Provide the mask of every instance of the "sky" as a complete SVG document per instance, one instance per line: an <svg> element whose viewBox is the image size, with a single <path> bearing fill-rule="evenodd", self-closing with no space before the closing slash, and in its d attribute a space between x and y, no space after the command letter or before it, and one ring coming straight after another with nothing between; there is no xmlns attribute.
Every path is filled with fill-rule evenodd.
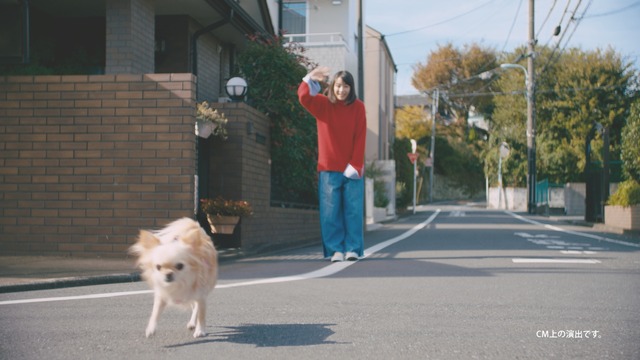
<svg viewBox="0 0 640 360"><path fill-rule="evenodd" d="M384 35L397 69L396 95L411 95L419 92L411 86L411 79L416 63L426 64L429 53L448 43L460 48L467 44L477 43L483 46L492 47L499 52L511 52L518 47L526 46L528 39L529 0L378 0L364 0L364 13L365 23ZM640 0L535 0L535 14L534 27L538 45L559 46L558 50L575 47L585 50L606 49L610 46L626 60L634 64L636 69L640 69ZM562 32L557 36L553 36L553 31L560 23Z"/></svg>

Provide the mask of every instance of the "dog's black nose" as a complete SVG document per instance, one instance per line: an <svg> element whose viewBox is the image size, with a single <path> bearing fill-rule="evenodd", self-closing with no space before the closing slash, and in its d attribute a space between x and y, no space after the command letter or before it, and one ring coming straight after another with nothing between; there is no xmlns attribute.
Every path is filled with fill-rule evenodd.
<svg viewBox="0 0 640 360"><path fill-rule="evenodd" d="M165 279L166 282L171 282L174 280L174 276L173 273L168 273L170 274L166 274Z"/></svg>

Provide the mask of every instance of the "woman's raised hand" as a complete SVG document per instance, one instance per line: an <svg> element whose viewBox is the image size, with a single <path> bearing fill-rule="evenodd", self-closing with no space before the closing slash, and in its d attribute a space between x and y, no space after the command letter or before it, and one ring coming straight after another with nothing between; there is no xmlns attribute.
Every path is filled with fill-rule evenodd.
<svg viewBox="0 0 640 360"><path fill-rule="evenodd" d="M311 79L319 82L326 81L324 80L329 77L330 71L329 67L323 66L319 66L311 71L309 74Z"/></svg>

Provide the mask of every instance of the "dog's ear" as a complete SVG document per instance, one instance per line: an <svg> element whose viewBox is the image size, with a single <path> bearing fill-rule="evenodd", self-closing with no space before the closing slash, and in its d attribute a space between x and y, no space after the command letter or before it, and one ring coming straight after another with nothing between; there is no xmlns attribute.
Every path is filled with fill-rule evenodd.
<svg viewBox="0 0 640 360"><path fill-rule="evenodd" d="M138 239L138 244L143 248L147 250L153 249L155 247L159 245L160 245L160 240L150 232L145 230L141 230Z"/></svg>
<svg viewBox="0 0 640 360"><path fill-rule="evenodd" d="M208 236L200 229L192 229L179 239L182 241L182 242L194 248L198 248L198 247L202 246L203 242L207 240Z"/></svg>

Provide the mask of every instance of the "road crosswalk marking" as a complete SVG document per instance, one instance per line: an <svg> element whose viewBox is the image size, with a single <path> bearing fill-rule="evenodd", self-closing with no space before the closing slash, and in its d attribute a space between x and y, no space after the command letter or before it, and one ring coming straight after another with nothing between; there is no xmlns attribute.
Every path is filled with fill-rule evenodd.
<svg viewBox="0 0 640 360"><path fill-rule="evenodd" d="M523 232L516 232L514 235L521 237L534 244L544 246L548 249L553 250L558 250L562 253L581 254L594 254L598 251L605 251L609 249L607 248L591 246L591 244L587 243L567 242L560 239L561 237L556 235L536 234L531 234Z"/></svg>

